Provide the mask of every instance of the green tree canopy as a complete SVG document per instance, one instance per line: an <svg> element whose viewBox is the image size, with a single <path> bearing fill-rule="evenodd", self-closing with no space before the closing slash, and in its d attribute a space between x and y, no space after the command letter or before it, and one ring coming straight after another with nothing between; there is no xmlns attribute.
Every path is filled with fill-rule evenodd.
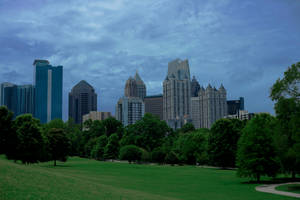
<svg viewBox="0 0 300 200"><path fill-rule="evenodd" d="M115 133L109 136L111 137L108 138L108 142L106 146L105 145L104 154L104 158L107 159L114 159L118 158L119 152L119 138L117 134Z"/></svg>
<svg viewBox="0 0 300 200"><path fill-rule="evenodd" d="M5 153L8 155L13 154L14 154L15 149L17 140L16 137L16 135L13 129L12 128L12 123L13 113L6 108L8 107L2 106L0 108L0 154Z"/></svg>
<svg viewBox="0 0 300 200"><path fill-rule="evenodd" d="M279 167L276 155L276 151L275 146L273 140L274 133L276 129L276 119L268 114L261 114L257 115L249 121L243 130L242 136L240 138L238 142L237 160L237 164L238 170L237 172L239 176L244 177L254 177L259 183L261 175L275 176L278 171Z"/></svg>
<svg viewBox="0 0 300 200"><path fill-rule="evenodd" d="M119 158L122 160L128 160L130 164L133 161L140 161L142 158L142 152L140 148L134 145L125 145L127 146L123 146L120 150L120 154Z"/></svg>

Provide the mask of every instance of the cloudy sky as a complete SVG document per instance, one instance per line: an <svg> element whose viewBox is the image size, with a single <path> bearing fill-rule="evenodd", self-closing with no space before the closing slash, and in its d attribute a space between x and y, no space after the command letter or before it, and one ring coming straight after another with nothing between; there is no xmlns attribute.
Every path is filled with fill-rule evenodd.
<svg viewBox="0 0 300 200"><path fill-rule="evenodd" d="M300 61L300 0L156 0L25 0L0 0L0 82L6 81L18 84L32 83L33 77L33 60L37 58L49 60L52 65L64 65L64 81L63 96L64 120L68 117L68 93L77 82L84 79L94 86L98 94L98 110L114 112L116 101L123 95L125 81L138 70L147 87L147 95L162 93L162 83L166 75L168 62L176 58L189 59L191 75L195 75L201 85L205 87L210 83L218 88L222 82L227 90L228 99L235 99L241 96L245 97L245 107L251 112L267 112L274 113L272 101L268 98L270 88L276 79L282 76L283 72L292 64Z"/></svg>

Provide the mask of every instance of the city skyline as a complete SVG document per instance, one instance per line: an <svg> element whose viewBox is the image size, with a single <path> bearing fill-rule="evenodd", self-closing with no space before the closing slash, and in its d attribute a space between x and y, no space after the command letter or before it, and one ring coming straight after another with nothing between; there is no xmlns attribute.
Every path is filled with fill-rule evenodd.
<svg viewBox="0 0 300 200"><path fill-rule="evenodd" d="M299 51L300 45L300 29L298 25L300 2L291 0L283 1L229 1L191 1L187 3L183 1L153 1L133 2L127 3L122 0L84 3L79 1L56 1L45 3L14 1L4 1L0 3L0 20L4 25L0 32L1 51L0 78L1 82L9 82L19 85L32 84L32 60L39 58L48 60L54 65L64 65L63 112L63 120L68 119L68 93L77 82L83 79L95 87L98 98L98 111L110 111L114 114L115 103L121 96L125 82L137 69L147 87L147 95L162 94L162 83L165 77L168 62L177 58L190 60L191 75L196 77L201 86L205 87L210 83L214 86L219 86L222 82L228 93L227 100L245 97L246 107L250 112L267 112L274 113L273 104L269 97L269 89L276 79L282 76L287 67L300 60Z"/></svg>

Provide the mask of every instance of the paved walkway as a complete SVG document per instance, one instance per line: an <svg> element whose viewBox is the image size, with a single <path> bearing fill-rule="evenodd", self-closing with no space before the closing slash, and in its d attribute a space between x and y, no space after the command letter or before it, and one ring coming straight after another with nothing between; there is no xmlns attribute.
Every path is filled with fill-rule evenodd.
<svg viewBox="0 0 300 200"><path fill-rule="evenodd" d="M276 194L292 197L300 198L300 194L290 192L286 192L277 190L274 189L278 186L288 184L300 184L300 182L291 182L289 183L277 184L273 184L257 186L255 189L258 191L263 192Z"/></svg>

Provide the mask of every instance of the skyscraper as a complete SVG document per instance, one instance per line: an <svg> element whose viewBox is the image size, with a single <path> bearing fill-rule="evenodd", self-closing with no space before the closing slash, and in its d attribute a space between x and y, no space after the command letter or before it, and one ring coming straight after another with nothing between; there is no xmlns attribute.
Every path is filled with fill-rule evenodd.
<svg viewBox="0 0 300 200"><path fill-rule="evenodd" d="M35 117L40 119L41 123L46 123L52 120L57 118L62 120L62 99L63 77L63 66L51 66L48 60L35 60L33 64L34 66L34 81L36 90L35 97Z"/></svg>
<svg viewBox="0 0 300 200"><path fill-rule="evenodd" d="M195 77L194 75L191 83L191 97L197 97L198 95L199 89L200 91L200 86L198 82Z"/></svg>
<svg viewBox="0 0 300 200"><path fill-rule="evenodd" d="M202 86L200 89L197 97L193 97L191 98L192 106L191 113L192 121L196 129L197 128L211 128L212 124L219 119L225 117L227 114L226 91L222 84L219 89L218 91L216 88L212 88L210 84L209 84L205 90Z"/></svg>
<svg viewBox="0 0 300 200"><path fill-rule="evenodd" d="M180 128L189 118L190 112L191 89L190 72L189 67L188 60L181 61L179 58L175 60L168 63L168 73L163 83L163 117L167 124L174 129Z"/></svg>
<svg viewBox="0 0 300 200"><path fill-rule="evenodd" d="M122 122L123 125L126 126L132 124L141 119L144 115L144 111L145 107L144 108L144 103L141 98L135 97L124 97L120 98L116 106L116 119Z"/></svg>
<svg viewBox="0 0 300 200"><path fill-rule="evenodd" d="M0 105L5 105L10 110L14 113L14 117L16 117L19 115L27 113L34 114L34 100L35 90L33 85L17 85L9 83L3 83L2 85L1 83L1 88L0 97L1 95L0 101Z"/></svg>
<svg viewBox="0 0 300 200"><path fill-rule="evenodd" d="M239 110L245 110L244 105L244 98L242 97L240 97L239 100L229 100L227 101L228 111L228 115L233 115L238 114Z"/></svg>
<svg viewBox="0 0 300 200"><path fill-rule="evenodd" d="M137 97L137 85L136 80L131 77L128 77L130 78L126 81L125 88L125 97Z"/></svg>
<svg viewBox="0 0 300 200"><path fill-rule="evenodd" d="M150 113L158 117L159 117L160 120L163 120L163 95L153 95L151 96L147 96L144 98L145 108L145 113Z"/></svg>
<svg viewBox="0 0 300 200"><path fill-rule="evenodd" d="M141 98L143 101L146 95L146 86L143 81L139 75L137 71L136 72L136 73L134 77L135 82L136 80L137 90L137 97Z"/></svg>
<svg viewBox="0 0 300 200"><path fill-rule="evenodd" d="M97 95L95 92L94 88L89 84L86 81L82 80L72 88L71 92L69 94L69 118L73 118L74 122L78 124L82 123L82 116L89 113L91 111L97 111Z"/></svg>

